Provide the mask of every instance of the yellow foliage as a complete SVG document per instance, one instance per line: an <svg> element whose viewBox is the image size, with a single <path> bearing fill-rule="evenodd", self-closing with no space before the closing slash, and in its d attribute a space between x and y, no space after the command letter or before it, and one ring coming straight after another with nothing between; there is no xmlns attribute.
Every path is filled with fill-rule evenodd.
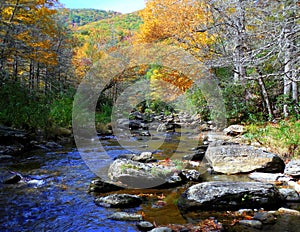
<svg viewBox="0 0 300 232"><path fill-rule="evenodd" d="M210 14L208 6L200 1L186 0L172 1L174 0L148 0L146 3L146 7L140 14L144 22L141 26L139 32L136 33L134 43L148 43L162 41L169 43L171 42L179 45L185 48L193 49L197 48L199 53L199 49L211 45L214 41L212 36L202 30L202 29L207 27L210 21Z"/></svg>

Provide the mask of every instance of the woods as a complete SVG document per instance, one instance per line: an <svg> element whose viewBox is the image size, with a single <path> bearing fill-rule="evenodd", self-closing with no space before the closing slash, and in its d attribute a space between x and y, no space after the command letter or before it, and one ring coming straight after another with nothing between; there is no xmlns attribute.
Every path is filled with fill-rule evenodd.
<svg viewBox="0 0 300 232"><path fill-rule="evenodd" d="M212 1L198 0L200 1L183 0L175 2L170 0L148 0L144 10L124 15L112 11L64 9L58 0L43 0L39 1L23 0L6 1L1 0L0 62L1 80L1 97L9 102L2 100L1 105L0 121L7 125L34 129L57 126L71 127L72 98L77 86L95 63L122 47L131 46L138 48L140 44L161 44L178 46L188 52L200 62L214 77L221 89L226 107L226 117L229 123L257 123L285 119L299 119L299 2L295 0L283 1L246 1L240 0ZM195 105L203 118L209 119L209 111L202 93L192 84L188 78L170 67L159 67L154 64L146 64L141 67L131 68L118 77L114 77L101 96L97 109L99 121L109 121L109 113L114 101L124 88L126 80L130 84L133 78L144 78L169 83L175 87L170 89L170 93L178 89L184 91L191 104ZM161 101L158 88L151 87L153 92L153 100ZM200 82L203 74L199 75Z"/></svg>

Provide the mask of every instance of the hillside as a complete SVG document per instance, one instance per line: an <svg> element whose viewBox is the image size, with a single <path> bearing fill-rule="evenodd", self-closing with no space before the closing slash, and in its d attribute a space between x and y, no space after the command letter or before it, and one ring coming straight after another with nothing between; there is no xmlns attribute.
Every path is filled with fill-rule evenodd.
<svg viewBox="0 0 300 232"><path fill-rule="evenodd" d="M142 22L142 20L138 14L138 12L127 14L120 14L113 17L109 17L105 19L85 24L85 25L73 28L73 30L77 35L78 39L83 42L84 41L90 40L95 37L95 32L98 38L100 33L102 38L108 43L115 42L117 43L127 39L132 36L133 33L138 29Z"/></svg>
<svg viewBox="0 0 300 232"><path fill-rule="evenodd" d="M104 19L111 18L117 15L120 15L121 13L113 11L109 11L94 9L61 9L60 12L63 17L63 20L72 26L82 26L92 22L95 22Z"/></svg>

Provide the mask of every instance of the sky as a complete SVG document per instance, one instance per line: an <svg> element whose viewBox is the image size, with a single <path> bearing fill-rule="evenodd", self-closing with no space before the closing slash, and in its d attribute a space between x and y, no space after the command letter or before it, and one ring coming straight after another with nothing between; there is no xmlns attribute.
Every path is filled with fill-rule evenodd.
<svg viewBox="0 0 300 232"><path fill-rule="evenodd" d="M59 2L63 4L66 8L91 8L105 10L111 10L123 13L130 13L144 8L145 6L145 1L143 0L60 0Z"/></svg>

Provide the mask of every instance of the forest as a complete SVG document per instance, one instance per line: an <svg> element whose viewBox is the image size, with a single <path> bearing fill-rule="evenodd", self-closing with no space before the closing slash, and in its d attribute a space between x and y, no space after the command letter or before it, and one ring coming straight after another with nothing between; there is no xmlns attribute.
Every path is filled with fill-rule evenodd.
<svg viewBox="0 0 300 232"><path fill-rule="evenodd" d="M47 136L52 134L59 127L72 129L72 119L73 99L77 87L95 63L117 50L127 46L137 47L142 44L152 44L177 47L187 52L202 64L219 84L225 104L227 124L241 124L247 127L247 138L256 140L264 146L276 147L280 146L282 155L291 156L298 155L300 151L299 58L299 35L300 31L299 10L299 1L294 0L276 1L239 1L235 0L217 1L197 1L183 0L175 2L168 0L146 0L146 8L142 11L123 15L117 12L88 9L63 9L58 0L40 0L36 1L20 0L2 0L0 4L0 50L0 124L32 132L41 131ZM188 103L196 107L203 120L211 120L207 101L199 89L183 74L169 67L162 67L156 64L145 64L125 71L111 80L99 98L96 111L96 121L99 131L105 131L110 121L112 107L120 92L135 78L158 79L173 85L169 92L179 89L184 92ZM143 110L154 112L164 110L164 105L157 88Z"/></svg>

